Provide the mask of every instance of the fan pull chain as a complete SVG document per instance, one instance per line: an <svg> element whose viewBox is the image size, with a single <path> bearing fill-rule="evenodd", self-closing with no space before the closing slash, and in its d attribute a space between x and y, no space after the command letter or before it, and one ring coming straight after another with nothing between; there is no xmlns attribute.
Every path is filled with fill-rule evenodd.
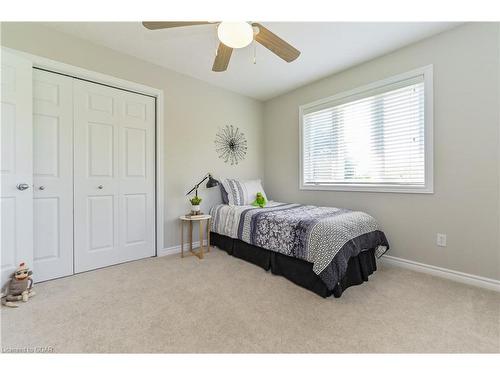
<svg viewBox="0 0 500 375"><path fill-rule="evenodd" d="M215 50L215 57L217 57L218 53L218 47L219 43L217 33L217 26L216 24L214 31L215 29L214 35L213 33L214 38Z"/></svg>
<svg viewBox="0 0 500 375"><path fill-rule="evenodd" d="M255 66L256 62L256 42L254 37L253 44L253 63Z"/></svg>

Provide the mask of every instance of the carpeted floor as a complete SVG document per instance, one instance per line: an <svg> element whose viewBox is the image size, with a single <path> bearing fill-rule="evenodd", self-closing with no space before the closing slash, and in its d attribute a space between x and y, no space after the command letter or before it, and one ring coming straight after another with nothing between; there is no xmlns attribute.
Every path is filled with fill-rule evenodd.
<svg viewBox="0 0 500 375"><path fill-rule="evenodd" d="M202 261L192 257L182 259L178 256L145 259L35 285L37 296L17 309L1 307L2 351L18 348L50 347L57 352L329 352L500 352L500 294L419 273L392 267L380 267L368 283L348 289L340 299L324 299L260 268L215 250Z"/></svg>

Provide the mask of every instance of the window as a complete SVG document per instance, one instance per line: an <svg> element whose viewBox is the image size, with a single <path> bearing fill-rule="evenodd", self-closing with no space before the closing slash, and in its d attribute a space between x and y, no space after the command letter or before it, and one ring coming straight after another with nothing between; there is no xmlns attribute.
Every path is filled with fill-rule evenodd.
<svg viewBox="0 0 500 375"><path fill-rule="evenodd" d="M433 193L432 148L432 65L401 75L300 107L301 173L300 189Z"/></svg>

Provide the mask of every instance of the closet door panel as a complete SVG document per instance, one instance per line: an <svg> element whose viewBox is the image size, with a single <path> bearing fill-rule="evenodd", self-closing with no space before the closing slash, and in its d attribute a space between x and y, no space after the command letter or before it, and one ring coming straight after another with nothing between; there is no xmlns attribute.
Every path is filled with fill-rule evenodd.
<svg viewBox="0 0 500 375"><path fill-rule="evenodd" d="M79 272L154 255L154 128L155 122L153 98L83 81L74 81L75 149L75 271Z"/></svg>
<svg viewBox="0 0 500 375"><path fill-rule="evenodd" d="M89 177L106 177L113 178L114 174L114 126L110 123L105 123L89 122L88 125L87 132L89 145L88 160L88 173Z"/></svg>
<svg viewBox="0 0 500 375"><path fill-rule="evenodd" d="M120 218L120 231L125 234L121 239L121 246L132 252L139 251L143 248L149 248L154 256L154 243L155 223L154 219L155 206L154 195L155 137L154 133L155 115L155 103L153 98L127 92L123 92L122 97L124 108L122 115L120 144L121 154L119 173L124 213Z"/></svg>
<svg viewBox="0 0 500 375"><path fill-rule="evenodd" d="M72 85L73 79L65 76L35 69L33 73L33 133L34 217L34 250L35 280L42 281L73 274L73 114Z"/></svg>
<svg viewBox="0 0 500 375"><path fill-rule="evenodd" d="M114 197L110 195L108 196L105 195L101 196L91 196L87 198L88 205L87 216L88 214L89 232L89 251L93 251L112 250L114 247L115 230L114 225L115 212L114 207Z"/></svg>
<svg viewBox="0 0 500 375"><path fill-rule="evenodd" d="M31 62L2 49L0 84L1 119L0 138L0 178L1 182L0 193L0 233L1 263L1 286L3 287L20 262L26 262L29 266L33 266L33 189L32 100L32 67Z"/></svg>

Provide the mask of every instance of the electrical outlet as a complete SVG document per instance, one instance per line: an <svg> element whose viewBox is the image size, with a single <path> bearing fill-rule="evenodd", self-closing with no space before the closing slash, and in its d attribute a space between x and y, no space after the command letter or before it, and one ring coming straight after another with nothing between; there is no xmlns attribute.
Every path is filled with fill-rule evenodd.
<svg viewBox="0 0 500 375"><path fill-rule="evenodd" d="M437 234L437 238L436 240L437 246L444 247L448 246L447 245L447 238L446 234L438 233Z"/></svg>

